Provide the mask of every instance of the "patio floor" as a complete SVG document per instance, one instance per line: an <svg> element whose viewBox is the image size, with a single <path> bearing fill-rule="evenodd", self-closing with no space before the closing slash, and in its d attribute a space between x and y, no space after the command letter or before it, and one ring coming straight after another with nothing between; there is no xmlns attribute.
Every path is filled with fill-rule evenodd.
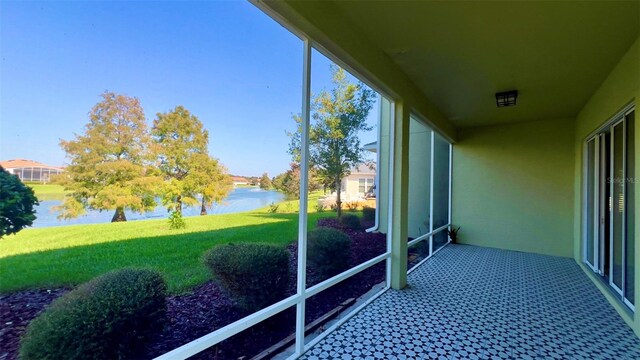
<svg viewBox="0 0 640 360"><path fill-rule="evenodd" d="M410 274L408 287L402 291L389 290L304 354L302 359L535 359L640 359L640 341L576 263L573 259L462 245L449 245Z"/></svg>

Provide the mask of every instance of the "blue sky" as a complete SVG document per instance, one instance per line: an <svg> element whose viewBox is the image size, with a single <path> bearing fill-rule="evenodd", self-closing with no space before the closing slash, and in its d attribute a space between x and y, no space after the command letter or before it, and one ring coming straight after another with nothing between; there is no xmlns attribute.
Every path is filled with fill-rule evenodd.
<svg viewBox="0 0 640 360"><path fill-rule="evenodd" d="M66 160L58 144L61 139L71 139L74 133L81 133L88 119L87 114L105 90L139 97L150 125L157 112L165 112L179 105L185 106L203 122L210 135L210 153L221 160L233 174L256 175L267 172L272 176L285 170L290 160L286 151L289 142L284 130L294 130L292 115L301 111L302 41L247 2L2 2L0 9L0 160L19 158L31 159L54 165L63 165ZM315 51L312 62L312 92L330 86L329 60ZM375 141L374 131L362 136L362 141ZM377 104L370 115L370 122L376 121Z"/></svg>

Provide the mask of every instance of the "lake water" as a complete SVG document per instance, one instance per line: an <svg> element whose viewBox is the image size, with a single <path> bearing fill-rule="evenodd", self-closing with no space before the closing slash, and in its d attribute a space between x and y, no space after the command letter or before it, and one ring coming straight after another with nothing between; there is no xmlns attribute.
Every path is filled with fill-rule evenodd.
<svg viewBox="0 0 640 360"><path fill-rule="evenodd" d="M263 190L258 188L235 188L224 201L219 204L214 204L207 209L208 214L222 214L242 212L253 210L265 207L271 204L280 202L285 199L285 195L279 192ZM50 200L46 201L41 201L39 206L36 207L36 213L37 219L33 222L33 227L37 228L78 224L109 223L113 217L114 211L87 211L87 214L75 219L67 220L57 220L57 214L52 208L61 204L61 200ZM163 206L158 206L152 211L143 214L126 211L127 221L137 220L168 218L167 210ZM199 216L200 212L200 204L196 207L185 207L183 210L183 216Z"/></svg>

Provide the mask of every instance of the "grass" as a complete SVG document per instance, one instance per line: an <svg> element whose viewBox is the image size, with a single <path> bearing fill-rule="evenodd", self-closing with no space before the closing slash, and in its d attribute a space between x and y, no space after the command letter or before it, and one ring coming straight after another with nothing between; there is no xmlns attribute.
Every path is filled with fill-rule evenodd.
<svg viewBox="0 0 640 360"><path fill-rule="evenodd" d="M37 198L41 201L52 200L63 200L65 193L64 188L60 185L49 184L31 183L26 184L33 189Z"/></svg>
<svg viewBox="0 0 640 360"><path fill-rule="evenodd" d="M237 188L259 188L259 186L258 185L244 184L235 184L234 186Z"/></svg>
<svg viewBox="0 0 640 360"><path fill-rule="evenodd" d="M49 288L76 285L108 271L125 267L140 267L156 269L164 275L171 293L182 293L208 280L210 275L201 260L202 253L217 245L236 242L257 242L285 246L296 240L298 228L298 213L270 213L265 208L254 211L232 214L186 217L187 228L182 230L170 230L166 219L99 224L65 226L23 230L19 233L0 240L0 294L31 288ZM315 226L317 218L335 216L333 212L316 213L313 206L320 194L311 195L308 220L310 229ZM287 202L296 212L298 201Z"/></svg>

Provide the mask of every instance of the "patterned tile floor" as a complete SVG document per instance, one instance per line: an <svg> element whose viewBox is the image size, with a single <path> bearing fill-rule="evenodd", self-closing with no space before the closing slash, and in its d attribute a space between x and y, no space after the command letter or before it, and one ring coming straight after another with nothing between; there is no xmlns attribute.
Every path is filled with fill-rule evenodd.
<svg viewBox="0 0 640 360"><path fill-rule="evenodd" d="M640 359L640 341L578 266L573 259L462 245L449 245L409 275L408 287L400 291L389 290L304 354L301 359L571 359Z"/></svg>

